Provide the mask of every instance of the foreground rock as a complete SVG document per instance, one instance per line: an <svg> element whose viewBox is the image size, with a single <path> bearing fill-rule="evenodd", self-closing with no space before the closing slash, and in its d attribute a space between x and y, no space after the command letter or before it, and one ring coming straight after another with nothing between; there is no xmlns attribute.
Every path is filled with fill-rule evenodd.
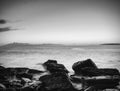
<svg viewBox="0 0 120 91"><path fill-rule="evenodd" d="M96 76L103 76L110 75L108 76L120 75L119 71L117 69L103 68L97 69L86 67L87 68L83 68L81 71L81 75L86 76L91 76L89 77Z"/></svg>
<svg viewBox="0 0 120 91"><path fill-rule="evenodd" d="M83 67L84 68L88 67L86 68L90 67L89 68L97 69L97 67L95 63L90 59L85 60L79 61L73 64L72 69L74 70L75 74L80 75L82 74Z"/></svg>
<svg viewBox="0 0 120 91"><path fill-rule="evenodd" d="M56 60L49 60L43 64L45 67L50 73L51 74L43 76L39 79L42 83L42 91L44 89L46 91L75 91L75 90L68 76L68 71L63 64L58 64ZM41 91L41 88L38 89Z"/></svg>
<svg viewBox="0 0 120 91"><path fill-rule="evenodd" d="M59 72L63 72L68 73L70 71L67 70L63 64L58 64L56 60L48 60L48 61L43 64L43 65L50 73Z"/></svg>
<svg viewBox="0 0 120 91"><path fill-rule="evenodd" d="M39 75L43 73L43 72L38 70L26 68L6 68L1 66L0 69L0 91L3 90L8 91L6 90L10 91L14 91L12 90L17 91L30 91L28 90L24 90L27 89L34 89L34 91L37 91L35 90L36 88L36 87L40 86L41 82L35 79L33 79L34 75L38 75L37 74Z"/></svg>
<svg viewBox="0 0 120 91"><path fill-rule="evenodd" d="M36 70L37 69L21 68L6 68L2 66L0 66L0 91L1 91L1 89L5 91L93 91L99 89L113 88L119 85L120 79L120 74L118 70L116 69L108 69L110 68L104 69L98 68L94 62L90 59L86 59L88 60L79 61L75 63L74 63L72 67L75 72L75 74L71 76L68 75L68 71L69 72L63 64L59 64L56 60L49 60L44 63L43 64L43 65L46 69L46 71Z"/></svg>
<svg viewBox="0 0 120 91"><path fill-rule="evenodd" d="M116 75L120 75L119 71L116 69L111 68L113 69L110 68L98 68L94 62L90 59L86 59L88 60L79 61L75 63L74 63L72 67L75 72L75 75L89 76L98 76L111 75L111 76Z"/></svg>
<svg viewBox="0 0 120 91"><path fill-rule="evenodd" d="M5 89L6 89L6 91L11 89L15 91L20 91L18 90L25 91L75 91L74 87L73 87L68 75L68 71L63 64L58 64L56 60L49 60L44 63L43 62L43 66L46 68L46 72L45 72L38 70L26 68L5 68L1 66L0 69L0 88Z"/></svg>
<svg viewBox="0 0 120 91"><path fill-rule="evenodd" d="M120 74L118 70L116 69L106 68L102 68L102 69L97 67L95 63L90 59L86 59L88 60L79 61L75 63L74 63L72 67L75 72L75 74L73 75L71 75L72 81L79 84L80 83L82 83L82 88L86 91L93 91L93 89L94 87L94 90L104 89L111 88L116 88L119 84L120 78ZM91 88L92 90L90 90Z"/></svg>
<svg viewBox="0 0 120 91"><path fill-rule="evenodd" d="M42 89L44 89L46 91L75 91L75 90L68 78L68 76L66 74L58 72L59 73L55 73L50 75L46 75L40 78L40 81L43 83L42 86L43 84Z"/></svg>

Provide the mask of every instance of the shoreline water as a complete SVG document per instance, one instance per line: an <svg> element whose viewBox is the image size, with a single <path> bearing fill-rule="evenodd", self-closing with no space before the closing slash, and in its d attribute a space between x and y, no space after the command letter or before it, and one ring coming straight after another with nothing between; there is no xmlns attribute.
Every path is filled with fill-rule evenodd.
<svg viewBox="0 0 120 91"><path fill-rule="evenodd" d="M54 45L50 45L52 46L45 44L47 45L36 45L38 46L32 45L28 45L10 44L12 45L8 45L3 48L0 47L0 63L2 64L6 67L25 67L34 68L36 69L39 63L43 63L47 60L50 59L54 59L59 61L57 62L64 64L68 70L72 71L71 67L73 63L80 60L85 60L83 59L89 58L93 59L93 60L99 68L116 68L120 70L120 46L118 45L99 45L77 46L72 46ZM39 67L38 68L39 70Z"/></svg>

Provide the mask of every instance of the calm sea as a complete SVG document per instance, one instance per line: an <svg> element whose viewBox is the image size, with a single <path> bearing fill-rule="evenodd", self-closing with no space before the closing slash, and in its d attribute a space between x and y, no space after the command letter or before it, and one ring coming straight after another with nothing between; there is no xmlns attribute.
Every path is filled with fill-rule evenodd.
<svg viewBox="0 0 120 91"><path fill-rule="evenodd" d="M120 71L120 45L91 45L87 46L15 46L8 48L0 48L0 64L1 64L7 67L28 67L43 70L43 68L40 64L48 60L49 59L53 59L58 61L58 63L64 64L68 70L72 71L72 67L73 63L77 62L78 61L84 60L89 58L93 60L99 68L118 68Z"/></svg>

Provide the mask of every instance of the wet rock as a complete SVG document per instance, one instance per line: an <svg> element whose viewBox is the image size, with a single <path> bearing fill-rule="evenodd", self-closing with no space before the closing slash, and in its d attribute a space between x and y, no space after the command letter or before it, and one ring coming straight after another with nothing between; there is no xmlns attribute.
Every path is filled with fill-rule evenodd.
<svg viewBox="0 0 120 91"><path fill-rule="evenodd" d="M43 65L46 69L52 73L57 72L63 72L68 73L69 72L65 67L63 64L58 64L56 60L48 60L48 61L43 64Z"/></svg>
<svg viewBox="0 0 120 91"><path fill-rule="evenodd" d="M31 80L27 78L22 78L21 81L22 79L22 83L27 83L31 82Z"/></svg>
<svg viewBox="0 0 120 91"><path fill-rule="evenodd" d="M3 69L5 69L5 67L1 66L0 65L0 70Z"/></svg>
<svg viewBox="0 0 120 91"><path fill-rule="evenodd" d="M8 70L16 74L18 74L27 73L29 69L30 68L21 67L17 67L15 68L7 68Z"/></svg>
<svg viewBox="0 0 120 91"><path fill-rule="evenodd" d="M42 90L45 89L43 90L50 91L74 91L75 90L70 81L69 80L67 75L63 73L52 73L54 74L42 76L39 80L42 82Z"/></svg>
<svg viewBox="0 0 120 91"><path fill-rule="evenodd" d="M14 76L14 73L9 70L10 69L4 68L2 69L0 69L0 82L4 82L4 81L9 79L10 77Z"/></svg>
<svg viewBox="0 0 120 91"><path fill-rule="evenodd" d="M29 87L24 87L26 88L22 88L21 91L35 91L33 88Z"/></svg>
<svg viewBox="0 0 120 91"><path fill-rule="evenodd" d="M1 82L0 84L0 89L6 90L4 89L6 89L5 84L4 86Z"/></svg>
<svg viewBox="0 0 120 91"><path fill-rule="evenodd" d="M23 78L33 79L31 78L34 77L30 74L24 73L20 74L17 74L16 77L20 79Z"/></svg>
<svg viewBox="0 0 120 91"><path fill-rule="evenodd" d="M84 76L103 76L107 75L111 76L116 75L120 75L119 71L116 69L105 68L103 69L96 69L88 67L85 68L84 67L81 71L81 74Z"/></svg>
<svg viewBox="0 0 120 91"><path fill-rule="evenodd" d="M46 65L53 63L53 64L57 64L57 62L58 61L54 60L49 59L48 61L43 64Z"/></svg>
<svg viewBox="0 0 120 91"><path fill-rule="evenodd" d="M95 63L90 59L86 59L88 60L79 61L73 64L72 68L75 72L75 74L81 74L81 70L86 67L93 68L93 69L97 69L97 67Z"/></svg>
<svg viewBox="0 0 120 91"><path fill-rule="evenodd" d="M5 67L1 66L0 67L0 83L1 81L1 80L5 80L5 77L3 73L5 72Z"/></svg>
<svg viewBox="0 0 120 91"><path fill-rule="evenodd" d="M44 72L39 70L33 69L29 69L27 73L30 74L39 74Z"/></svg>
<svg viewBox="0 0 120 91"><path fill-rule="evenodd" d="M16 91L16 89L14 88L8 88L4 91Z"/></svg>

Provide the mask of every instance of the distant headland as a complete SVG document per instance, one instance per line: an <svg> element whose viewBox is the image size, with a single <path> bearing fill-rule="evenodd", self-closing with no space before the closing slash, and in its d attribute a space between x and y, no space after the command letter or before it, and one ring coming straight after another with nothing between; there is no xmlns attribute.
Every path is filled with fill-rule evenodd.
<svg viewBox="0 0 120 91"><path fill-rule="evenodd" d="M103 45L120 45L120 43L103 43L105 44L100 44Z"/></svg>

